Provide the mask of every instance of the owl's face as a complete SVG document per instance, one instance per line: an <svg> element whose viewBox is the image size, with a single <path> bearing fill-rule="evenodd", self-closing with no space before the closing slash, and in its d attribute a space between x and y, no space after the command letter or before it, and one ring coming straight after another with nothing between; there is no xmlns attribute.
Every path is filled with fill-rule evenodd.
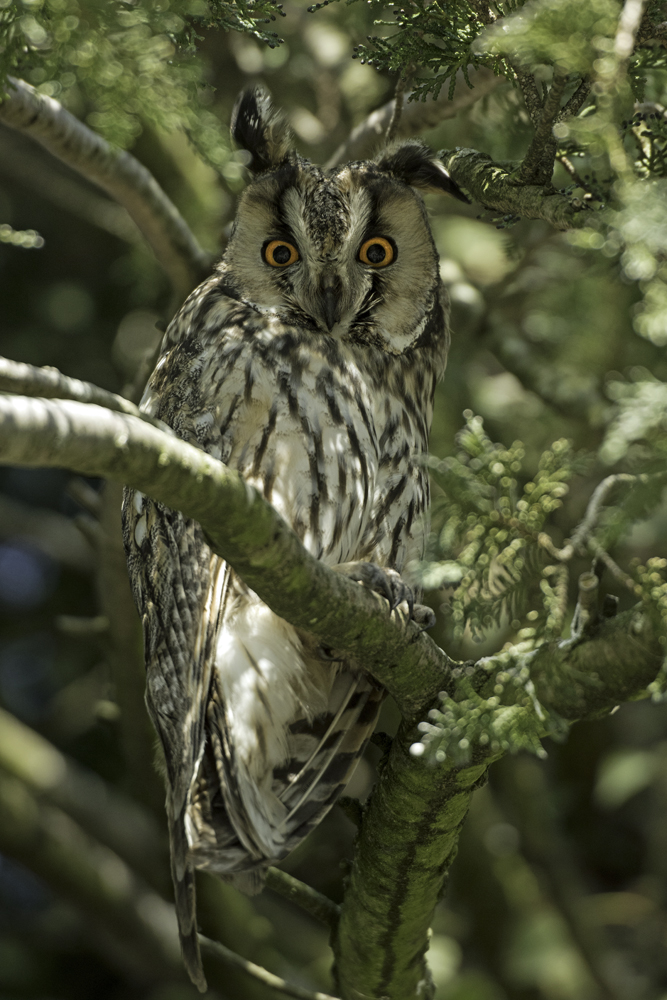
<svg viewBox="0 0 667 1000"><path fill-rule="evenodd" d="M221 266L239 295L260 309L291 313L324 334L372 344L397 355L404 352L419 336L439 284L438 259L422 200L412 187L438 187L460 194L442 167L421 144L403 143L373 161L352 163L327 174L289 149L289 134L260 91L243 93L232 121L234 137L253 157L251 167L258 173L241 198L234 229Z"/></svg>

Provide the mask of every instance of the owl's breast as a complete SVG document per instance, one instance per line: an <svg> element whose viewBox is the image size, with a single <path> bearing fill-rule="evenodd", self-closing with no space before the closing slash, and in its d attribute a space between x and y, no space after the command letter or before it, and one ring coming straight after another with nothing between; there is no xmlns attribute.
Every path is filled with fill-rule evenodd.
<svg viewBox="0 0 667 1000"><path fill-rule="evenodd" d="M379 462L378 438L374 424L369 391L361 376L349 363L333 366L319 351L295 343L291 352L281 343L279 351L264 355L251 352L237 363L233 377L227 379L212 415L222 432L221 458L261 492L293 528L312 555L334 564L356 558L360 542L366 531L378 480Z"/></svg>

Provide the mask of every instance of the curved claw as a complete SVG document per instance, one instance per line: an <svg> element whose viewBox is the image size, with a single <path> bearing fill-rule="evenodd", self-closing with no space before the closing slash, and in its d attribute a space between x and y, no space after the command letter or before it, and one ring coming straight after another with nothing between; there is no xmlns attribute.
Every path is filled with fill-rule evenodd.
<svg viewBox="0 0 667 1000"><path fill-rule="evenodd" d="M430 608L416 603L413 591L402 579L400 575L396 570L384 568L369 562L359 561L339 565L334 568L348 577L372 590L388 600L390 611L394 611L401 603L407 603L409 612L408 620L414 620L423 630L432 627L435 623L435 616Z"/></svg>

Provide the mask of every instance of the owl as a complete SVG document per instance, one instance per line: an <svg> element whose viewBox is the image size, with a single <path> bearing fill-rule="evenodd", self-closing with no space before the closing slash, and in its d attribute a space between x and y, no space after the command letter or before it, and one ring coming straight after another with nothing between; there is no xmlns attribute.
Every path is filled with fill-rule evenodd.
<svg viewBox="0 0 667 1000"><path fill-rule="evenodd" d="M263 92L257 88L239 96L232 119L232 137L248 155L252 179L242 196L226 251L212 276L193 292L168 327L141 405L143 411L168 423L179 436L235 469L273 505L317 559L412 609L413 592L401 573L422 555L429 489L425 462L435 386L444 372L448 348L447 305L425 207L417 189L441 190L467 200L426 147L413 140L387 148L375 158L325 172L293 151L290 132ZM249 892L260 890L267 867L285 857L327 814L349 778L373 730L383 695L375 681L275 615L208 545L200 525L130 489L124 497L124 535L133 590L144 628L148 709L162 746L176 909L185 964L195 985L205 990L196 926L194 869L205 868Z"/></svg>

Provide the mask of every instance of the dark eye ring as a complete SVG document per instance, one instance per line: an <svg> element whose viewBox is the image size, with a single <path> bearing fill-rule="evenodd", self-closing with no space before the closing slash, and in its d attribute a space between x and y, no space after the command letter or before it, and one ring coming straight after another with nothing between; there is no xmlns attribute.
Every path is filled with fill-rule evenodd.
<svg viewBox="0 0 667 1000"><path fill-rule="evenodd" d="M265 262L274 267L286 267L299 260L299 254L297 248L292 244L284 240L272 240L263 246L262 253Z"/></svg>
<svg viewBox="0 0 667 1000"><path fill-rule="evenodd" d="M361 262L375 268L385 267L394 261L396 254L394 244L387 239L382 237L372 237L364 242L359 251L359 258Z"/></svg>

